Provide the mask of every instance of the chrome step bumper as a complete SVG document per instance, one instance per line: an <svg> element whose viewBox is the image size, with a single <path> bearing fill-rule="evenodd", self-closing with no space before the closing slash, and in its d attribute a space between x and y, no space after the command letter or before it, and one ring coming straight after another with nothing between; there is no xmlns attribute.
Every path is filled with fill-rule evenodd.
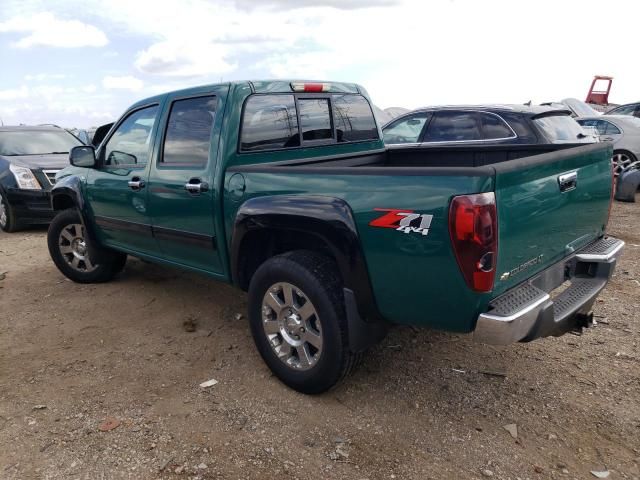
<svg viewBox="0 0 640 480"><path fill-rule="evenodd" d="M489 306L489 310L479 316L473 335L474 340L483 343L504 345L520 341L527 341L548 336L558 336L571 330L585 326L591 321L590 310L597 296L606 285L614 270L616 262L624 246L624 242L612 237L603 237L572 255L493 300ZM560 293L552 297L554 290L567 281L571 281L570 286Z"/></svg>

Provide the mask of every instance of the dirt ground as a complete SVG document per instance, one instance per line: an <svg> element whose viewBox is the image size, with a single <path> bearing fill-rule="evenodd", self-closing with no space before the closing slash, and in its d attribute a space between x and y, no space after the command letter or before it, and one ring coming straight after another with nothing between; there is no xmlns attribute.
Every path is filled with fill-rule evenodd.
<svg viewBox="0 0 640 480"><path fill-rule="evenodd" d="M44 228L10 235L0 233L0 288L0 479L343 479L596 479L592 472L609 472L609 479L640 479L640 204L615 204L609 232L628 242L614 278L596 305L599 326L584 333L505 347L473 344L468 337L410 328L396 328L367 357L355 374L329 393L315 397L300 395L279 383L259 358L249 333L244 294L228 286L191 274L130 260L123 275L109 284L82 286L66 280L48 258ZM220 383L205 389L198 384L214 377ZM517 439L503 426L516 424ZM184 321L195 323L195 331L185 328Z"/></svg>

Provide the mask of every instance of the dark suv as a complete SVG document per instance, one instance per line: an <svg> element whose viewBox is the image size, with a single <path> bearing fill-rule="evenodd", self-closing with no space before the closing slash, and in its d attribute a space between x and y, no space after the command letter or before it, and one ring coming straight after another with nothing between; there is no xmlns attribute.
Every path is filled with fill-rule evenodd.
<svg viewBox="0 0 640 480"><path fill-rule="evenodd" d="M0 126L0 229L7 232L13 232L26 225L48 223L54 215L50 203L50 191L55 181L55 176L58 171L69 165L68 154L72 147L82 145L81 141L64 129L52 126Z"/></svg>
<svg viewBox="0 0 640 480"><path fill-rule="evenodd" d="M456 106L434 107L415 110L395 119L384 126L383 131L385 143L389 145L398 144L421 144L454 145L486 143L497 144L546 144L569 143L593 143L594 139L586 134L582 128L571 116L571 110L542 106L510 105L489 105L485 106Z"/></svg>

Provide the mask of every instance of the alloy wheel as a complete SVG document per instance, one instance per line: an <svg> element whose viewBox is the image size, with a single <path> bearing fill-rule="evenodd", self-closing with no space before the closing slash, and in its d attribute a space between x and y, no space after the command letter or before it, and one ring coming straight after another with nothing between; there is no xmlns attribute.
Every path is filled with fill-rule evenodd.
<svg viewBox="0 0 640 480"><path fill-rule="evenodd" d="M316 365L322 353L323 339L321 326L318 314L313 304L305 293L295 286L286 282L280 282L271 286L264 295L262 303L262 323L269 344L276 355L280 360L293 369L298 370L308 370Z"/></svg>
<svg viewBox="0 0 640 480"><path fill-rule="evenodd" d="M8 209L6 205L5 204L4 197L3 198L0 194L0 226L2 227L6 227L8 220Z"/></svg>
<svg viewBox="0 0 640 480"><path fill-rule="evenodd" d="M71 224L64 227L59 234L58 247L64 259L74 269L81 272L92 272L97 266L92 264L89 258L88 249L85 237L84 227L80 224Z"/></svg>
<svg viewBox="0 0 640 480"><path fill-rule="evenodd" d="M632 162L631 158L627 154L623 153L615 153L612 158L612 162L613 166L614 174L616 176L620 175L625 168L629 166Z"/></svg>

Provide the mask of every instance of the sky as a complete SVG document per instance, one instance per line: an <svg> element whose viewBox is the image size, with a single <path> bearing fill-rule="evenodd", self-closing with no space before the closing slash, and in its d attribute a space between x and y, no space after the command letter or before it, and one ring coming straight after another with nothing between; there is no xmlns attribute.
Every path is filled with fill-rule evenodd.
<svg viewBox="0 0 640 480"><path fill-rule="evenodd" d="M407 108L444 104L514 103L556 101L570 96L584 99L594 74L614 76L610 101L617 103L640 101L640 69L637 28L627 28L640 18L640 3L635 0L174 0L0 0L0 119L5 125L49 123L84 128L116 120L131 103L158 93L220 81L280 78L357 82L365 87L378 107L400 106Z"/></svg>

